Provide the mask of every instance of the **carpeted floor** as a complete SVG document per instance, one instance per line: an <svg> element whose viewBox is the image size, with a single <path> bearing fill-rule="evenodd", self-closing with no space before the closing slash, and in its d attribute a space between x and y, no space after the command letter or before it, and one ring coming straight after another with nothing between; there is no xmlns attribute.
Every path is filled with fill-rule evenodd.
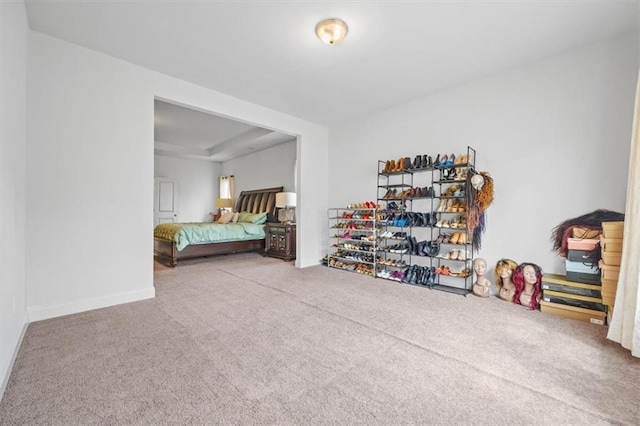
<svg viewBox="0 0 640 426"><path fill-rule="evenodd" d="M173 270L156 264L155 276L157 298L30 324L0 408L0 424L333 424L623 424L640 424L640 362L618 345L605 339L606 327L543 314L492 298L464 297L322 267L296 269L289 263L251 253L184 262Z"/></svg>

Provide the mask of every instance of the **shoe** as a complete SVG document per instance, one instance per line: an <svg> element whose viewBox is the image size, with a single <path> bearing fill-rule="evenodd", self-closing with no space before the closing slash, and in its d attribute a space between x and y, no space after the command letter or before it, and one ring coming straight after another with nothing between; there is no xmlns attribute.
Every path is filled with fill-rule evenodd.
<svg viewBox="0 0 640 426"><path fill-rule="evenodd" d="M459 237L457 243L460 244L467 244L467 234L464 232L463 232L459 234Z"/></svg>
<svg viewBox="0 0 640 426"><path fill-rule="evenodd" d="M439 167L443 167L447 166L448 162L448 157L446 153L444 156L440 158L440 162L436 165Z"/></svg>
<svg viewBox="0 0 640 426"><path fill-rule="evenodd" d="M405 157L404 160L404 170L409 170L413 168L412 165L412 163L409 157Z"/></svg>
<svg viewBox="0 0 640 426"><path fill-rule="evenodd" d="M448 241L452 244L458 244L459 239L461 234L456 232L452 234L450 240Z"/></svg>
<svg viewBox="0 0 640 426"><path fill-rule="evenodd" d="M457 229L459 224L459 217L455 217L450 223L450 228L455 229Z"/></svg>
<svg viewBox="0 0 640 426"><path fill-rule="evenodd" d="M421 155L417 155L414 159L413 164L412 164L414 169L418 169L423 167L422 164L422 157Z"/></svg>
<svg viewBox="0 0 640 426"><path fill-rule="evenodd" d="M453 166L455 161L455 155L452 153L448 158L446 162L446 165L449 166Z"/></svg>

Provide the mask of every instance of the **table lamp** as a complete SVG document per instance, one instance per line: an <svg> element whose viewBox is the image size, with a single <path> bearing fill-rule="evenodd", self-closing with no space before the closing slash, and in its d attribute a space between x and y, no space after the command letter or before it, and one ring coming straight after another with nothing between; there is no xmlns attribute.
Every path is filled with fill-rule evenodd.
<svg viewBox="0 0 640 426"><path fill-rule="evenodd" d="M219 210L221 215L228 209L232 210L233 204L233 200L230 198L217 198L215 202L215 207Z"/></svg>
<svg viewBox="0 0 640 426"><path fill-rule="evenodd" d="M296 197L296 193L290 192L281 192L276 194L275 202L275 206L280 209L278 212L278 220L282 223L290 223L294 222L295 218Z"/></svg>

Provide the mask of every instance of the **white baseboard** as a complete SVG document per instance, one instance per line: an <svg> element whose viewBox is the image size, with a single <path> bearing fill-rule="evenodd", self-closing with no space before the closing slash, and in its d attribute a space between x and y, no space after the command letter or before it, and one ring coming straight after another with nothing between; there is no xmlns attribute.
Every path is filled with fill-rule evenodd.
<svg viewBox="0 0 640 426"><path fill-rule="evenodd" d="M0 401L3 396L5 391L16 360L25 335L29 324L28 319L27 313L25 312L22 323L22 328L19 334L13 350L12 355L6 370L2 379L0 390Z"/></svg>
<svg viewBox="0 0 640 426"><path fill-rule="evenodd" d="M155 287L147 289L117 294L96 298L56 305L40 306L27 308L28 314L29 322L33 322L73 314L96 309L153 298L155 297Z"/></svg>

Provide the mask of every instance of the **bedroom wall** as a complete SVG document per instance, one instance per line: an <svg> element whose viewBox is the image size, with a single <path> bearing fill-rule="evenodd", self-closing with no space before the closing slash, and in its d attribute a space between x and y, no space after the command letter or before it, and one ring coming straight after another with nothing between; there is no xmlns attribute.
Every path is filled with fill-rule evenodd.
<svg viewBox="0 0 640 426"><path fill-rule="evenodd" d="M26 294L25 245L25 157L26 135L26 86L28 25L23 1L9 3L5 2L0 3L0 38L1 42L0 101L0 382L0 398L4 393L19 346L27 326Z"/></svg>
<svg viewBox="0 0 640 426"><path fill-rule="evenodd" d="M178 182L178 222L208 222L212 220L210 212L215 210L215 200L218 196L219 189L218 180L220 173L220 163L200 160L178 158L154 155L154 177L170 178Z"/></svg>
<svg viewBox="0 0 640 426"><path fill-rule="evenodd" d="M490 172L495 181L495 201L488 211L488 223L480 254L492 265L502 257L538 263L547 272L565 273L564 262L551 251L551 229L562 221L602 208L624 212L634 97L638 66L638 34L630 34L592 45L426 97L365 118L330 128L330 205L339 206L376 197L376 161L420 154L461 153L469 145L476 149L478 170Z"/></svg>
<svg viewBox="0 0 640 426"><path fill-rule="evenodd" d="M244 190L283 186L286 192L295 192L296 141L292 140L268 149L226 161L221 164L221 175L234 175L235 193L236 197Z"/></svg>
<svg viewBox="0 0 640 426"><path fill-rule="evenodd" d="M297 151L301 189L306 188L298 231L304 242L295 265L308 266L318 262L322 246L317 242L326 225L327 189L328 133L326 128L137 66L94 51L35 32L30 32L28 103L27 184L27 302L30 320L38 320L154 296L152 251L154 158L153 145L153 106L155 97L215 114L300 136Z"/></svg>

